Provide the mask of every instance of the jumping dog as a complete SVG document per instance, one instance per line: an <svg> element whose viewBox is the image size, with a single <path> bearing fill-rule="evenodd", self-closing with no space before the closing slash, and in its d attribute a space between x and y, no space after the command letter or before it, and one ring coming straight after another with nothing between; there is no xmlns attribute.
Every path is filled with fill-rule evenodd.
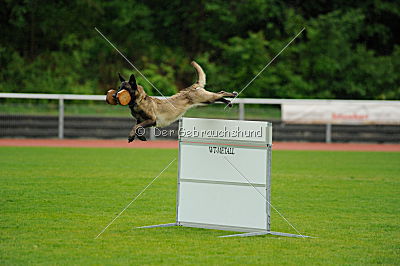
<svg viewBox="0 0 400 266"><path fill-rule="evenodd" d="M117 91L126 90L130 93L131 99L129 106L132 115L137 121L136 125L131 130L128 138L128 142L132 142L135 138L136 135L140 140L144 141L147 139L142 135L136 133L139 127L145 128L153 126L160 127L165 127L169 125L180 118L186 111L192 107L200 105L209 104L216 102L222 102L227 104L230 108L233 103L223 97L236 97L237 93L235 92L231 93L223 91L216 93L211 92L204 89L206 82L206 76L202 68L196 62L192 61L191 64L196 69L198 76L198 81L192 85L182 90L170 97L162 99L153 97L147 95L142 86L138 85L133 74L130 77L128 82L118 73L121 83Z"/></svg>

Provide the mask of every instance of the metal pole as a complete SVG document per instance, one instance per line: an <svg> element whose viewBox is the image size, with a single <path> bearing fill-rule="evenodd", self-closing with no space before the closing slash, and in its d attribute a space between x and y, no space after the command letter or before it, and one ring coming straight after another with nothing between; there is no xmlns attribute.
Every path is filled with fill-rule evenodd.
<svg viewBox="0 0 400 266"><path fill-rule="evenodd" d="M180 132L182 132L182 118L180 118L178 124L178 168L177 183L176 202L176 224L179 225L179 212L180 194L180 183L181 171L181 157L182 153L181 136Z"/></svg>
<svg viewBox="0 0 400 266"><path fill-rule="evenodd" d="M330 124L326 124L326 138L325 136L326 143L331 143L331 137L332 125Z"/></svg>
<svg viewBox="0 0 400 266"><path fill-rule="evenodd" d="M239 120L244 120L245 116L245 114L244 103L240 102L242 103L239 103Z"/></svg>
<svg viewBox="0 0 400 266"><path fill-rule="evenodd" d="M270 205L271 201L271 177L272 157L272 142L271 144L267 146L267 185L266 189L267 195L266 193L267 203L267 231L271 231L271 209Z"/></svg>
<svg viewBox="0 0 400 266"><path fill-rule="evenodd" d="M59 108L58 125L58 137L59 139L63 139L64 137L64 101L63 97L60 97L59 100Z"/></svg>
<svg viewBox="0 0 400 266"><path fill-rule="evenodd" d="M154 127L150 127L149 130L149 138L150 140L154 140L155 138L155 128Z"/></svg>

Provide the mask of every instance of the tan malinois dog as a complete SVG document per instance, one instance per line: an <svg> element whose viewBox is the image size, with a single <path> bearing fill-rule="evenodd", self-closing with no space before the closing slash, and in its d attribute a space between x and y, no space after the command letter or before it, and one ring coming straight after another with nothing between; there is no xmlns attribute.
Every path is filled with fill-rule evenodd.
<svg viewBox="0 0 400 266"><path fill-rule="evenodd" d="M199 105L210 104L216 102L221 102L226 103L230 107L232 106L231 102L223 97L237 97L237 92L230 93L223 91L216 93L210 92L204 89L206 82L206 76L203 70L196 62L192 61L191 63L197 71L198 75L198 81L192 85L182 90L176 94L167 98L161 99L149 96L146 94L142 86L138 85L133 74L130 77L129 81L126 81L119 73L119 78L121 82L119 89L113 96L116 102L119 102L116 98L118 92L126 90L130 93L131 99L128 105L131 110L131 114L137 121L136 125L132 128L127 141L132 142L136 135L140 140L144 141L147 139L141 134L136 134L139 127L145 128L153 126L160 127L165 127L177 120L190 108Z"/></svg>

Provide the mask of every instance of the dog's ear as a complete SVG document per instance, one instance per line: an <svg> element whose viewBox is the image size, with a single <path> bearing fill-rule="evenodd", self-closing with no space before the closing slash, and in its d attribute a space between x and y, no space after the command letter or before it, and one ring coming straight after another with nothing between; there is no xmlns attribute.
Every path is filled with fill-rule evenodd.
<svg viewBox="0 0 400 266"><path fill-rule="evenodd" d="M130 76L129 83L131 85L132 89L137 89L137 85L136 80L134 75L133 74Z"/></svg>
<svg viewBox="0 0 400 266"><path fill-rule="evenodd" d="M126 80L120 75L122 74L118 73L119 78L121 82L124 82Z"/></svg>

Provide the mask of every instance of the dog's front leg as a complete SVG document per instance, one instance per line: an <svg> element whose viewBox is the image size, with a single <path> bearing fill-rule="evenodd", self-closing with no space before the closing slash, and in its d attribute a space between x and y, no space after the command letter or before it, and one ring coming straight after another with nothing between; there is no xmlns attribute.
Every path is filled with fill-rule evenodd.
<svg viewBox="0 0 400 266"><path fill-rule="evenodd" d="M131 131L129 135L128 140L129 143L133 141L136 135L140 140L145 141L146 141L145 132L145 128L151 127L156 125L156 121L152 119L149 119L135 125Z"/></svg>

